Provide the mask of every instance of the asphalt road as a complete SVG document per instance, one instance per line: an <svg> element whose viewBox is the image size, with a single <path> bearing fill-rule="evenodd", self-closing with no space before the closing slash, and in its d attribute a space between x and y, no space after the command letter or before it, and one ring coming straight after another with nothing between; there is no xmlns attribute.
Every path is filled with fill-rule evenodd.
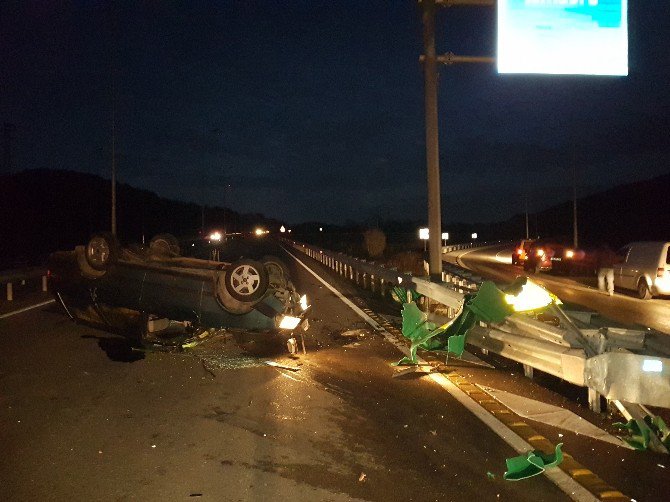
<svg viewBox="0 0 670 502"><path fill-rule="evenodd" d="M403 354L304 267L285 255L313 306L310 327L306 334L307 354L294 359L287 356L282 341L215 335L192 350L181 352L135 352L121 339L89 327L74 324L53 304L0 319L0 483L4 500L180 500L198 498L209 500L416 500L468 500L553 501L574 499L544 475L517 482L504 481L505 459L519 454L434 379L416 373L393 379L394 363ZM539 436L552 443L563 442L565 451L607 483L636 500L654 500L670 490L665 468L668 458L649 452L637 452L542 423L522 419L505 412L511 423L527 422ZM582 402L567 399L550 378L525 379L517 365L493 360L495 369L451 359L443 374L561 406L606 429L616 417L592 414ZM354 287L305 256L298 258L356 305L397 321L398 309ZM265 365L265 359L300 368L298 372Z"/></svg>
<svg viewBox="0 0 670 502"><path fill-rule="evenodd" d="M558 296L563 302L583 306L598 312L607 318L627 326L636 327L649 327L670 335L670 300L666 298L656 298L649 300L641 300L635 297L633 291L616 290L612 297L598 291L596 277L564 277L545 272L535 274L524 272L520 266L512 266L511 261L512 245L500 245L459 251L445 256L446 260L469 269L481 276L505 283L509 283L519 275L529 275L536 282L544 286Z"/></svg>

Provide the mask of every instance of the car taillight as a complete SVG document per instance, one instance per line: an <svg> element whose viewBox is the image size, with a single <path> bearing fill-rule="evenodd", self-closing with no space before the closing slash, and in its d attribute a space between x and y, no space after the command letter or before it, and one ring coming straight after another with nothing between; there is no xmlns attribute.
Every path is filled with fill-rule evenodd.
<svg viewBox="0 0 670 502"><path fill-rule="evenodd" d="M573 258L575 253L574 252L573 250L567 250L565 254L565 257L568 258Z"/></svg>
<svg viewBox="0 0 670 502"><path fill-rule="evenodd" d="M523 254L523 250L524 249L520 248L518 249L517 250L517 254L521 255Z"/></svg>
<svg viewBox="0 0 670 502"><path fill-rule="evenodd" d="M544 255L544 251L543 249L539 249L536 251L536 255L538 256L542 256Z"/></svg>

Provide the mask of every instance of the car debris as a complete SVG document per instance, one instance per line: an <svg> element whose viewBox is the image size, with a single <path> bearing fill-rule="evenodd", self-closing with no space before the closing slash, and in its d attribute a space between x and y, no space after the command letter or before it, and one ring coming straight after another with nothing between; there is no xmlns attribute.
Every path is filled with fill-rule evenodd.
<svg viewBox="0 0 670 502"><path fill-rule="evenodd" d="M507 470L502 477L509 481L517 481L529 478L543 473L546 469L558 466L563 461L562 443L556 444L555 451L551 454L546 454L540 450L536 450L514 457L506 459Z"/></svg>

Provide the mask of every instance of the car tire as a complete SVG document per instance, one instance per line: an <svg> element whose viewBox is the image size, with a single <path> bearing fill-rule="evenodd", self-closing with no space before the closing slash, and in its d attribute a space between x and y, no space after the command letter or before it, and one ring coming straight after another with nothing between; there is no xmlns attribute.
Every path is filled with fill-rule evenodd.
<svg viewBox="0 0 670 502"><path fill-rule="evenodd" d="M637 290L637 295L639 299L646 300L651 299L652 296L650 291L645 280L644 279L640 279L638 283Z"/></svg>
<svg viewBox="0 0 670 502"><path fill-rule="evenodd" d="M263 264L254 260L242 259L231 264L225 272L224 280L226 290L231 297L242 302L254 302L262 298L265 294L268 288L269 280L268 272Z"/></svg>
<svg viewBox="0 0 670 502"><path fill-rule="evenodd" d="M263 257L261 261L268 274L269 280L269 285L276 287L286 287L288 283L290 275L287 265L280 259L274 256L269 255Z"/></svg>
<svg viewBox="0 0 670 502"><path fill-rule="evenodd" d="M178 241L172 234L166 233L155 235L151 240L149 246L150 250L159 255L166 256L172 255L175 256L179 256L181 251Z"/></svg>
<svg viewBox="0 0 670 502"><path fill-rule="evenodd" d="M118 259L119 251L119 246L118 241L114 235L108 232L102 232L93 235L89 241L85 248L85 258L88 265L93 269L97 271L105 271L109 265L113 263Z"/></svg>

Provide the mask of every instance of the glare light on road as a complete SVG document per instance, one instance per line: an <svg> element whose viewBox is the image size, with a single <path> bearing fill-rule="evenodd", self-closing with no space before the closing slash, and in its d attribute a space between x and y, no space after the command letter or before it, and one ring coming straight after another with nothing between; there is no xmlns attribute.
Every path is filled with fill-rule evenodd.
<svg viewBox="0 0 670 502"><path fill-rule="evenodd" d="M216 232L211 233L209 237L210 240L213 241L220 241L222 237L222 234L218 231L214 231Z"/></svg>

